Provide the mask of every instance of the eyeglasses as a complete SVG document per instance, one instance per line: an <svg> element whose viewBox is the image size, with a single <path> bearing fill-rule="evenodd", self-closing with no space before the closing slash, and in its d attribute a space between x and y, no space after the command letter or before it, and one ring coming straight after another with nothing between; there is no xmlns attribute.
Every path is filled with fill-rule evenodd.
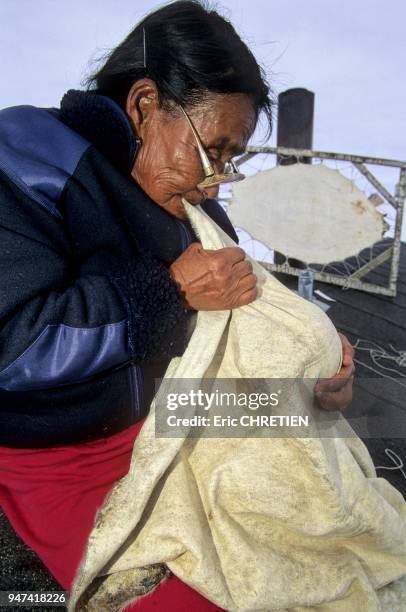
<svg viewBox="0 0 406 612"><path fill-rule="evenodd" d="M205 176L205 180L198 184L197 187L201 192L208 188L220 185L220 184L234 182L243 180L246 176L240 172L233 160L226 162L222 173L216 173L203 146L201 140L188 115L182 106L179 105L189 124L196 140L198 150Z"/></svg>

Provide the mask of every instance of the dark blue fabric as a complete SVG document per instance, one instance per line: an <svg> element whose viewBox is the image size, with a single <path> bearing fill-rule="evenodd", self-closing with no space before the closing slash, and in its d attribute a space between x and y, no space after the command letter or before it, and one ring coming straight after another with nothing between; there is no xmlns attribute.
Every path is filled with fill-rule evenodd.
<svg viewBox="0 0 406 612"><path fill-rule="evenodd" d="M121 322L104 325L93 328L75 328L65 325L48 325L29 348L12 363L0 373L0 388L9 391L26 391L57 386L66 383L82 381L119 363L124 362L130 358L127 333L127 320Z"/></svg>
<svg viewBox="0 0 406 612"><path fill-rule="evenodd" d="M143 374L141 366L137 364L130 364L128 368L128 375L130 395L131 402L129 408L131 410L132 420L134 422L138 421L145 413L144 405L145 407L144 388L143 390L144 385Z"/></svg>
<svg viewBox="0 0 406 612"><path fill-rule="evenodd" d="M148 412L150 403L155 394L154 381L162 377L171 358L182 354L187 343L188 316L168 268L196 237L189 222L177 220L148 197L131 177L130 171L136 152L134 135L124 112L114 103L97 94L86 92L67 92L59 110L18 107L0 112L0 360L0 444L36 448L79 442L111 435L129 426ZM218 203L209 201L210 214L232 237L233 229Z"/></svg>
<svg viewBox="0 0 406 612"><path fill-rule="evenodd" d="M208 214L211 219L215 221L220 228L226 233L238 244L239 241L238 236L228 218L227 214L219 203L214 199L209 198L204 201L202 205L202 209Z"/></svg>
<svg viewBox="0 0 406 612"><path fill-rule="evenodd" d="M99 94L97 95L98 101L98 107L100 110L100 103L102 103L115 115L127 137L128 143L127 157L131 168L132 167L138 147L134 132L129 119L127 115L115 101L108 97ZM88 96L88 91L86 95Z"/></svg>
<svg viewBox="0 0 406 612"><path fill-rule="evenodd" d="M80 158L90 143L73 131L62 127L61 122L51 113L46 110L30 106L18 106L5 109L0 111L0 167L7 176L32 199L57 216L61 216L56 205L67 181L74 171Z"/></svg>
<svg viewBox="0 0 406 612"><path fill-rule="evenodd" d="M192 236L192 232L188 229L187 224L187 223L182 221L178 219L176 219L180 234L182 247L182 250L185 250L192 243L195 238Z"/></svg>
<svg viewBox="0 0 406 612"><path fill-rule="evenodd" d="M136 137L128 116L118 104L109 97L90 91L69 90L63 97L61 101L61 106L58 114L64 123L80 134L95 147L117 168L126 175L130 175L134 163L138 148Z"/></svg>

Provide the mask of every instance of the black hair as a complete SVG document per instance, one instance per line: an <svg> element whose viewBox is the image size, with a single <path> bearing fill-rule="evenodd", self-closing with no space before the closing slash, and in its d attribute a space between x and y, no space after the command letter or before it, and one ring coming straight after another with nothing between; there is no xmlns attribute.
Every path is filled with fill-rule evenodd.
<svg viewBox="0 0 406 612"><path fill-rule="evenodd" d="M272 129L272 103L269 86L263 71L250 50L242 40L228 20L199 0L178 0L162 7L147 15L108 56L103 66L87 80L88 88L111 98L124 108L129 90L135 81L147 77L154 81L158 90L160 104L169 110L171 100L186 107L199 106L208 92L223 93L243 93L251 96L257 120L262 111L266 116L269 135ZM144 38L146 52L144 65Z"/></svg>

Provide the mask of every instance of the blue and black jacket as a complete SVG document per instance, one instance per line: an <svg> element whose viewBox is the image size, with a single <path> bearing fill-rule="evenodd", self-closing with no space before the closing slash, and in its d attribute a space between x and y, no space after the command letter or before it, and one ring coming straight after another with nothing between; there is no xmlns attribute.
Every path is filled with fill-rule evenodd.
<svg viewBox="0 0 406 612"><path fill-rule="evenodd" d="M26 105L0 110L0 444L5 446L44 447L75 443L111 435L128 427L145 415L154 392L154 378L162 375L173 356L182 354L186 347L188 313L183 307L176 287L169 274L168 267L196 237L189 222L176 219L154 203L132 179L130 173L136 154L136 141L128 117L115 102L96 93L70 90L63 98L59 109L42 109ZM237 237L224 211L215 200L207 200L202 207L237 242Z"/></svg>

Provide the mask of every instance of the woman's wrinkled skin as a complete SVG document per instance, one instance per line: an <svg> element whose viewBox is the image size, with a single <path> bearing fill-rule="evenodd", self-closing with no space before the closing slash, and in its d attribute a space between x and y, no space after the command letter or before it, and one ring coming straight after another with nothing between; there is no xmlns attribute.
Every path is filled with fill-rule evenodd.
<svg viewBox="0 0 406 612"><path fill-rule="evenodd" d="M195 186L205 178L193 133L184 115L174 106L169 112L160 105L156 84L150 79L141 79L134 83L127 97L126 111L135 132L141 143L131 174L134 179L154 202L179 219L187 218L181 201L182 196L192 204L200 204L206 197L215 198L218 193L218 187L208 189L203 193ZM221 249L214 251L205 250L197 243L192 243L170 267L171 274L178 287L187 309L215 310L235 308L249 303L257 297L256 278L243 250L238 247ZM257 118L250 98L244 94L222 94L209 92L197 108L186 109L213 165L218 172L222 171L224 163L234 156L243 152L255 128ZM340 333L343 349L343 361L341 370L336 376L319 381L315 387L315 396L320 407L326 410L346 410L352 401L352 388L354 375L353 348L345 336Z"/></svg>
<svg viewBox="0 0 406 612"><path fill-rule="evenodd" d="M192 204L198 205L207 197L216 197L219 188L212 188L203 193L195 186L205 178L193 131L181 110L174 105L170 113L160 105L155 83L149 79L142 79L134 83L127 97L126 112L141 143L131 175L153 201L179 219L187 218L182 202L182 196ZM219 310L236 308L249 303L257 297L256 280L251 263L245 260L245 252L238 247L215 250L205 250L199 243L192 243L170 267L170 272L177 285L186 308L196 310ZM208 94L199 109L187 109L209 157L219 172L230 157L244 150L255 127L256 118L253 106L248 96L241 94Z"/></svg>
<svg viewBox="0 0 406 612"><path fill-rule="evenodd" d="M132 121L135 130L142 143L133 168L132 176L148 195L158 204L178 218L187 218L181 202L182 195L192 204L200 204L206 196L195 186L205 178L192 130L182 112L175 107L173 116L159 106L156 85L150 79L142 79L135 83L129 93L126 110ZM197 132L214 167L220 172L225 162L234 156L243 152L255 128L256 118L252 103L246 94L210 94L198 110L192 109L188 111ZM217 197L218 187L206 191L207 197Z"/></svg>

